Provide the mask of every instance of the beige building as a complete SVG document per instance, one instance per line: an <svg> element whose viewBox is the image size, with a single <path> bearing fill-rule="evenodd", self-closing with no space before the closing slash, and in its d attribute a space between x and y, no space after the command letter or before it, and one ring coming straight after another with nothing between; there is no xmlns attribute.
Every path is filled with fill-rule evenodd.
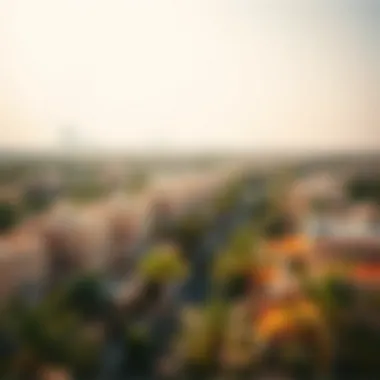
<svg viewBox="0 0 380 380"><path fill-rule="evenodd" d="M42 237L29 225L23 226L0 238L0 298L7 297L23 283L35 283L41 281L46 274L47 269L47 265L44 246Z"/></svg>

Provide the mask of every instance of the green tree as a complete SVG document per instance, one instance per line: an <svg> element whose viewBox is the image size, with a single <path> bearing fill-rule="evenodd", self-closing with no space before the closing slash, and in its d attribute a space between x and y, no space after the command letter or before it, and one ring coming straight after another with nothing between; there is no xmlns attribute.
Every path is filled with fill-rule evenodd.
<svg viewBox="0 0 380 380"><path fill-rule="evenodd" d="M255 269L258 263L258 258L257 253L260 242L260 238L256 230L249 225L247 225L238 230L232 238L228 248L217 257L214 263L213 270L213 274L216 288L226 290L232 297L236 296L243 295L248 291L249 285Z"/></svg>
<svg viewBox="0 0 380 380"><path fill-rule="evenodd" d="M146 255L140 262L138 265L138 270L141 276L148 281L156 283L163 284L182 279L187 275L187 266L180 253L175 247L166 244L162 244L155 247L150 251Z"/></svg>
<svg viewBox="0 0 380 380"><path fill-rule="evenodd" d="M369 177L358 177L353 179L348 183L347 187L347 191L350 198L356 201L374 201L380 204L380 178L376 177L372 177L368 176Z"/></svg>
<svg viewBox="0 0 380 380"><path fill-rule="evenodd" d="M8 318L6 318L8 329L17 339L18 345L18 350L13 356L11 374L19 376L28 375L27 379L32 378L33 374L37 372L46 365L50 365L68 368L81 375L93 375L99 362L100 349L103 343L100 339L94 339L94 334L90 333L91 321L83 318L83 308L86 316L88 312L98 311L88 305L100 306L93 298L92 293L85 286L78 292L78 283L77 288L73 287L56 289L39 304L32 309L25 308L15 304L7 310ZM78 302L85 304L78 306Z"/></svg>
<svg viewBox="0 0 380 380"><path fill-rule="evenodd" d="M182 325L174 345L174 350L176 354L180 356L182 364L184 376L203 378L210 378L218 363L220 347L221 348L223 333L226 323L228 309L228 305L218 300L212 300L209 304L204 307L185 311L182 320Z"/></svg>
<svg viewBox="0 0 380 380"><path fill-rule="evenodd" d="M104 315L110 305L110 302L100 280L94 276L88 275L74 280L67 288L65 296L68 307L82 316L86 318L96 318Z"/></svg>
<svg viewBox="0 0 380 380"><path fill-rule="evenodd" d="M190 250L193 246L199 242L199 240L203 235L209 226L210 222L210 219L203 215L197 213L193 213L186 216L181 219L174 228L173 238L178 241L178 243L185 251L188 249Z"/></svg>
<svg viewBox="0 0 380 380"><path fill-rule="evenodd" d="M341 309L347 309L351 308L354 304L355 300L355 294L354 289L349 282L349 281L339 276L331 276L327 278L321 285L320 293L322 298L322 301L326 307L332 310Z"/></svg>
<svg viewBox="0 0 380 380"><path fill-rule="evenodd" d="M5 232L9 230L17 224L18 220L18 211L17 206L12 204L8 202L1 202L0 205L0 233Z"/></svg>
<svg viewBox="0 0 380 380"><path fill-rule="evenodd" d="M137 269L139 274L145 283L145 288L144 295L141 301L144 307L152 308L159 302L162 300L168 285L174 282L181 280L187 275L188 269L187 264L177 249L169 245L161 244L155 247L150 251L146 255L139 263Z"/></svg>

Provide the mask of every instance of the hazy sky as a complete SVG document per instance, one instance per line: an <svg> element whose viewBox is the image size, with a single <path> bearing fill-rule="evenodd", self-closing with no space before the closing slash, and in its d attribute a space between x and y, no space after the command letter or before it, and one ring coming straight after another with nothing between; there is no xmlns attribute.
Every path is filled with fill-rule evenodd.
<svg viewBox="0 0 380 380"><path fill-rule="evenodd" d="M148 149L160 143L178 149L245 148L327 149L380 147L380 1L374 0L166 0L0 0L0 148L15 149L54 149L61 145L63 127L73 125L81 138L91 145L111 148Z"/></svg>

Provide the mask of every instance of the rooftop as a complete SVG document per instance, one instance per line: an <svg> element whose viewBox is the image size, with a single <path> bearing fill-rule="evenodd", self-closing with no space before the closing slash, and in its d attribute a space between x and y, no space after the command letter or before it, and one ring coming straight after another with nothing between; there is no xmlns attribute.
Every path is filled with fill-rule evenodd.
<svg viewBox="0 0 380 380"><path fill-rule="evenodd" d="M280 239L272 240L268 243L267 248L272 252L287 256L302 254L309 252L311 246L310 242L308 238L302 235L292 235Z"/></svg>
<svg viewBox="0 0 380 380"><path fill-rule="evenodd" d="M380 263L380 239L378 238L349 237L345 238L335 238L318 239L316 242L315 249L316 253L321 257L328 259L347 259L356 261L356 260L374 263Z"/></svg>
<svg viewBox="0 0 380 380"><path fill-rule="evenodd" d="M363 263L365 264L360 264L356 265L352 272L350 277L356 282L362 284L373 284L380 285L380 264L369 264Z"/></svg>

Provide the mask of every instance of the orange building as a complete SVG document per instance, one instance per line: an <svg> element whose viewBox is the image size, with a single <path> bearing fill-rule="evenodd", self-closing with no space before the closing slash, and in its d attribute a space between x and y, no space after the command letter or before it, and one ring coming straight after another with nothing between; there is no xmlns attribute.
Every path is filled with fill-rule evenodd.
<svg viewBox="0 0 380 380"><path fill-rule="evenodd" d="M306 270L310 269L313 262L313 244L305 237L301 235L292 235L285 237L269 241L264 247L263 254L263 262L270 266L274 267L286 272L291 272L293 267L301 267Z"/></svg>

